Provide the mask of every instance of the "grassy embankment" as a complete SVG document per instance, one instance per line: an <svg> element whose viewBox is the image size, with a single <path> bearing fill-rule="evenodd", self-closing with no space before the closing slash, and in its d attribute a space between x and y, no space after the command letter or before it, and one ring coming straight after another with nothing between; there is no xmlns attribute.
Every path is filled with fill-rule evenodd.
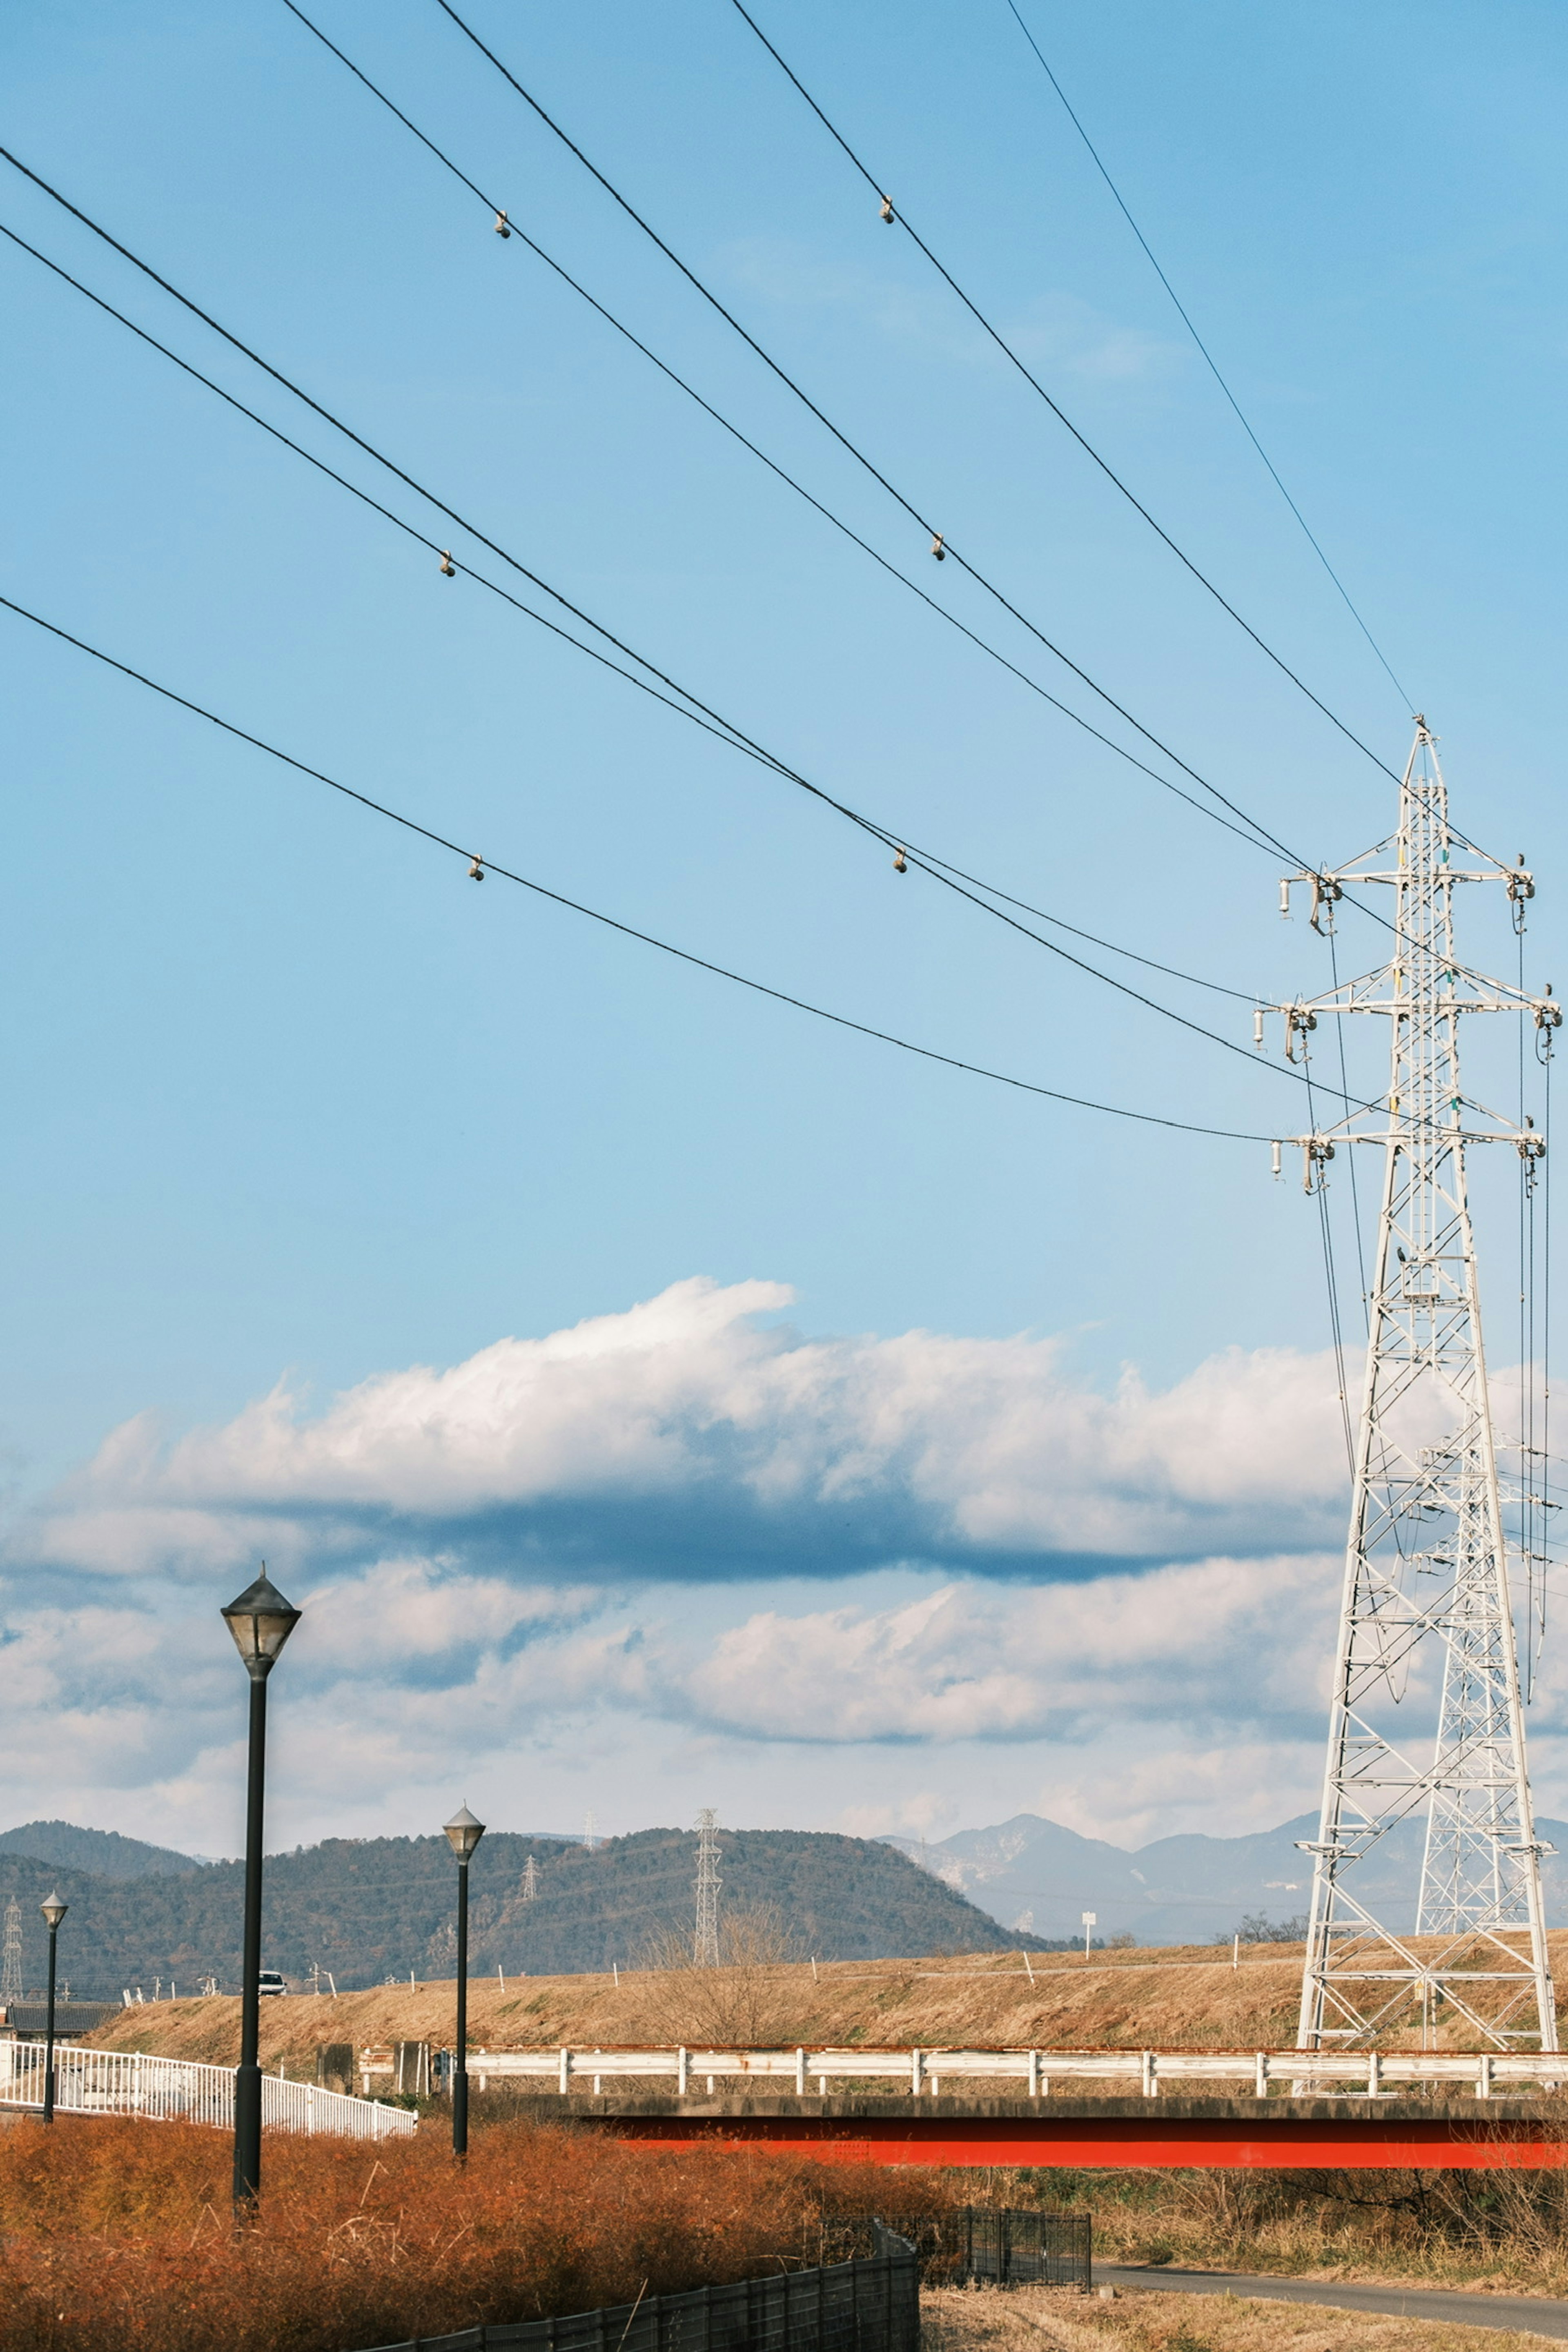
<svg viewBox="0 0 1568 2352"><path fill-rule="evenodd" d="M981 2047L1226 2050L1289 2047L1295 2034L1301 1947L1249 1947L1237 1969L1211 1946L1078 1956L984 1955L943 1960L772 1966L721 1970L621 1970L618 1989L609 1975L472 1979L468 2029L475 2046L662 2046L728 2040L766 2046ZM298 2074L312 2074L317 2043L384 2044L395 2040L451 2041L454 1987L447 1981L325 1996L280 1998L262 2003L262 2063ZM137 2006L93 2037L101 2044L232 2063L237 2051L238 2001L223 1998ZM1568 1932L1552 1937L1558 1973L1568 1980ZM1438 2047L1468 2046L1453 2026L1442 2027ZM1418 2031L1384 2045L1420 2047Z"/></svg>

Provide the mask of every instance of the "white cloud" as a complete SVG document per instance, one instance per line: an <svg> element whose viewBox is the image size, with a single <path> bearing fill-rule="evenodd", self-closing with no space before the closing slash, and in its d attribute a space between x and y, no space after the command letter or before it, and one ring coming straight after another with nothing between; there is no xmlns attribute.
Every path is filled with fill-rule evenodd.
<svg viewBox="0 0 1568 2352"><path fill-rule="evenodd" d="M261 1552L283 1564L360 1554L401 1526L414 1549L480 1544L533 1578L571 1566L603 1575L731 1574L760 1549L783 1568L848 1569L901 1556L971 1566L1061 1556L1135 1557L1307 1548L1323 1541L1338 1520L1342 1474L1328 1360L1284 1350L1226 1351L1161 1393L1130 1371L1109 1395L1074 1377L1055 1338L962 1339L927 1332L816 1339L756 1322L791 1301L784 1285L694 1278L632 1308L538 1339L502 1339L454 1368L416 1367L375 1375L315 1411L282 1384L219 1429L194 1431L166 1444L146 1414L113 1432L90 1465L11 1537L10 1557L114 1572L217 1573Z"/></svg>
<svg viewBox="0 0 1568 2352"><path fill-rule="evenodd" d="M838 1741L1059 1738L1084 1734L1113 1715L1144 1723L1225 1718L1233 1726L1321 1711L1338 1587L1331 1559L1218 1560L1046 1589L954 1584L882 1612L840 1608L792 1618L764 1611L722 1634L685 1681L689 1701L707 1719L763 1738Z"/></svg>

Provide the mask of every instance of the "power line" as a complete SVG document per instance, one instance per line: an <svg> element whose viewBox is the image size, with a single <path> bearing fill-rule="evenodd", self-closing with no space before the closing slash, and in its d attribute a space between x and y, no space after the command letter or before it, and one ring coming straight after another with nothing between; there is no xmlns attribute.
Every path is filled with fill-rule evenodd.
<svg viewBox="0 0 1568 2352"><path fill-rule="evenodd" d="M834 810L856 826L888 847L896 847L903 865L914 864L932 879L1014 931L1112 990L1255 1066L1299 1081L1299 1073L1274 1064L1257 1065L1247 1048L1144 994L1075 956L1054 941L1045 939L979 893L992 888L942 860L930 861L905 838L832 795L777 757L632 648L499 544L488 537L368 441L225 327L145 262L3 148L0 154L157 285L350 441L462 528L573 614L643 667L693 708L689 711L621 667L540 614L532 607L513 597L466 564L462 568L468 575L502 596L514 609L537 621L604 664L679 714L700 725ZM442 554L443 565L458 569L446 551L435 551L435 542L292 440L142 330L7 228L1 232L110 315L219 396L314 467L426 547ZM1356 1098L1358 1108L1370 1108Z"/></svg>
<svg viewBox="0 0 1568 2352"><path fill-rule="evenodd" d="M437 542L278 427L0 221L0 234L100 310L292 453L433 553L442 554ZM938 879L949 873L994 897L1097 947L1195 987L1246 1003L1256 1003L1257 995L1193 974L1090 933L975 877L929 850L919 847L915 862ZM758 755L733 736L676 703L466 563L461 572L585 655L731 746ZM872 828L886 845L895 845L895 835L884 827ZM763 762L788 774L781 764L766 758Z"/></svg>
<svg viewBox="0 0 1568 2352"><path fill-rule="evenodd" d="M901 227L983 330L1106 478L1187 570L1256 646L1331 723L1384 773L1399 780L1394 772L1304 681L1247 620L1163 526L1068 416L1009 342L900 212L893 208L884 188L779 53L740 0L731 0L733 6L884 206L884 216ZM437 0L451 15L447 0Z"/></svg>
<svg viewBox="0 0 1568 2352"><path fill-rule="evenodd" d="M807 505L931 611L1052 708L1123 761L1205 817L1255 847L1279 848L1248 819L1247 831L1154 770L1059 698L904 572L794 477L646 343L501 208L378 85L291 0L282 4L495 218L495 222L547 267L662 374ZM1112 708L1120 709L1053 642L1026 624L1048 650ZM1196 775L1184 762L1176 761L1186 773ZM1195 777L1206 791L1213 791L1205 779ZM1140 727L1147 740L1159 741Z"/></svg>
<svg viewBox="0 0 1568 2352"><path fill-rule="evenodd" d="M965 570L1058 659L1140 733L1209 793L1213 799L1242 820L1242 824L1235 824L1154 770L1057 698L900 570L771 457L671 367L518 225L482 188L366 74L364 70L305 15L295 0L283 0L283 5L428 152L493 214L496 227L517 238L671 382L783 482L935 613L1072 722L1142 774L1182 800L1184 803L1254 847L1264 846L1297 863L1309 876L1313 870L1310 864L1226 796L1132 717L1061 650L944 541L943 552L952 553ZM918 513L816 406L639 215L500 61L443 0L437 3L518 93L615 201L780 379L910 515L929 529ZM1216 988L1217 984L1194 979L1109 942L1094 941L1110 950L1205 987ZM1386 929L1391 927L1384 917L1349 895L1345 901ZM1058 921L986 884L982 884L994 896L1019 905L1046 921ZM942 867L946 862L922 850L922 861ZM1251 1003L1245 992L1217 990ZM1456 839L1466 839L1455 827Z"/></svg>
<svg viewBox="0 0 1568 2352"><path fill-rule="evenodd" d="M9 598L0 595L0 606L163 698L447 853L470 861L470 868L509 882L616 932L764 997L917 1056L1035 1096L1164 1129L1251 1143L1273 1141L1273 1137L1255 1131L1229 1130L1080 1097L948 1055L792 995L631 926L517 872L489 861L415 819L313 767L139 671Z"/></svg>
<svg viewBox="0 0 1568 2352"><path fill-rule="evenodd" d="M1410 699L1352 597L1283 481L1144 235L1015 1L1005 2L1047 77L1110 194L1227 402L1373 654L1407 709Z"/></svg>
<svg viewBox="0 0 1568 2352"><path fill-rule="evenodd" d="M932 540L933 548L952 558L980 587L1134 730L1280 855L1294 856L1271 833L1184 761L1050 639L1037 625L935 527L792 377L604 174L446 0L435 1L548 128L697 291L854 459Z"/></svg>

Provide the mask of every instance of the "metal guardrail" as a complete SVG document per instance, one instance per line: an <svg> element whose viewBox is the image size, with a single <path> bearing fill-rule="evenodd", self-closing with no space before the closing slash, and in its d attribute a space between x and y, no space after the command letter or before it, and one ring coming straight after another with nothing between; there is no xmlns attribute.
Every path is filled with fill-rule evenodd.
<svg viewBox="0 0 1568 2352"><path fill-rule="evenodd" d="M158 2120L183 2119L233 2129L235 2069L143 2053L100 2051L56 2045L56 2112L137 2115ZM262 2075L262 2119L264 2128L378 2141L414 2134L418 2119L413 2112L276 2076ZM0 2042L0 2106L42 2108L46 2050L42 2044Z"/></svg>
<svg viewBox="0 0 1568 2352"><path fill-rule="evenodd" d="M917 2261L908 2242L886 2231L879 2232L884 2251L866 2259L667 2295L563 2317L484 2326L377 2348L377 2352L918 2352L920 2335Z"/></svg>
<svg viewBox="0 0 1568 2352"><path fill-rule="evenodd" d="M575 2045L546 2049L471 2050L466 2070L484 2089L491 2080L531 2081L563 2094L613 2083L671 2081L679 2098L750 2084L805 2096L863 2083L917 2096L940 2095L943 2081L962 2080L968 2087L1017 2085L1031 2098L1048 2097L1054 2086L1079 2080L1119 2084L1152 2099L1164 2088L1194 2082L1240 2084L1260 2099L1280 2084L1318 2091L1373 2097L1388 2095L1396 2084L1453 2084L1484 2100L1515 2086L1568 2084L1568 2053L1500 2051L1482 2053L1267 2051L1238 2053L1148 2051L1095 2052L844 2048L610 2050Z"/></svg>

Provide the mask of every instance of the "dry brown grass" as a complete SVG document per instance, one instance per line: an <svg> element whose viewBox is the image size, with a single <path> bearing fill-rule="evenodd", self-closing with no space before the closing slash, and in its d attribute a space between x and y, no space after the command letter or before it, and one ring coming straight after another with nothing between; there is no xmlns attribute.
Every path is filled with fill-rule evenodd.
<svg viewBox="0 0 1568 2352"><path fill-rule="evenodd" d="M258 2222L236 2239L229 2210L230 2141L202 2126L66 2116L50 2130L26 2117L0 2131L0 2352L338 2352L493 2321L557 2315L814 2263L821 2251L821 2212L911 2212L948 2201L940 2179L710 2148L677 2152L634 2150L579 2128L500 2126L477 2130L468 2163L459 2167L437 2131L381 2147L269 2135L264 2145L264 2193Z"/></svg>
<svg viewBox="0 0 1568 2352"><path fill-rule="evenodd" d="M1039 2198L1090 2210L1096 2255L1107 2261L1200 2267L1331 2280L1568 2295L1568 2169L1479 2171L1057 2171L991 2176L984 2192L992 2202L1023 2204Z"/></svg>
<svg viewBox="0 0 1568 2352"><path fill-rule="evenodd" d="M1106 1955L1031 1955L1032 1979L1021 1956L1004 1954L933 1960L819 1964L750 1966L747 1997L773 2044L963 2047L1255 2050L1294 2042L1301 1947L1254 1947L1237 1969L1211 1947ZM469 2031L477 2046L663 2046L704 2039L703 2014L722 2012L727 1971L690 1971L689 2032L681 2034L666 1969L622 1970L618 1990L608 1975L472 1980ZM263 2003L263 2063L308 2074L318 2042L451 2041L455 1987L447 1981ZM112 2045L233 2063L238 2049L238 2000L226 1998L142 2006L125 2012L95 2039ZM1568 1981L1568 1932L1551 1937L1558 1975ZM1449 2028L1442 2046L1466 2046Z"/></svg>
<svg viewBox="0 0 1568 2352"><path fill-rule="evenodd" d="M1549 2340L1537 2335L1242 2298L1136 2291L1106 2304L1064 2290L1021 2288L1003 2293L957 2289L931 2290L922 2295L921 2352L1535 2352Z"/></svg>

